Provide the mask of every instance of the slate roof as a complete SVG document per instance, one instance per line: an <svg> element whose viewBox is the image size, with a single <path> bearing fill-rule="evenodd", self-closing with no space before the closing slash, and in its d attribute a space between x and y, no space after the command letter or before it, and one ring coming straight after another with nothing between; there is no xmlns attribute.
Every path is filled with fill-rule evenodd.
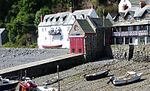
<svg viewBox="0 0 150 91"><path fill-rule="evenodd" d="M90 25L87 20L83 19L85 20L81 19L79 20L77 20L77 21L81 27L84 32L87 33L95 33L95 32Z"/></svg>
<svg viewBox="0 0 150 91"><path fill-rule="evenodd" d="M71 13L69 12L62 12L60 13L59 13L47 15L44 16L43 22L40 22L39 26L43 26L46 25L44 26L49 25L59 25L63 24Z"/></svg>
<svg viewBox="0 0 150 91"><path fill-rule="evenodd" d="M86 9L82 10L77 10L72 13L74 17L75 15L76 19L81 19L81 16L85 18L87 18L85 17L89 15L93 12L95 12L95 10L93 9ZM98 14L97 16L94 18L98 18Z"/></svg>
<svg viewBox="0 0 150 91"><path fill-rule="evenodd" d="M73 12L62 12L54 14L46 15L45 14L43 22L39 22L41 23L37 26L46 26L57 25L61 25L72 24L75 22L70 22L72 18L73 17L77 19L86 19L87 16L91 16L92 13L92 15L95 14L95 19L97 17L98 19L98 16L95 11L94 9L85 9L83 10L76 10L72 13ZM96 13L93 13L94 12Z"/></svg>
<svg viewBox="0 0 150 91"><path fill-rule="evenodd" d="M128 0L130 1L132 5L139 5L139 0Z"/></svg>
<svg viewBox="0 0 150 91"><path fill-rule="evenodd" d="M105 19L101 18L94 18L88 17L91 22L95 27L96 28L109 27L113 26L112 25L111 21L109 19L103 18ZM104 23L103 24L103 22L104 22Z"/></svg>
<svg viewBox="0 0 150 91"><path fill-rule="evenodd" d="M144 7L137 10L136 11L134 15L134 17L141 17L144 13L146 10L150 10L150 6L148 5Z"/></svg>

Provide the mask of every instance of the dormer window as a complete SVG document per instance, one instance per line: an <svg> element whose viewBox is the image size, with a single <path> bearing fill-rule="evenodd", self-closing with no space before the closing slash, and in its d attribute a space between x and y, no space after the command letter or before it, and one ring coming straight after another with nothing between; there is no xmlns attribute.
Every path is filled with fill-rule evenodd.
<svg viewBox="0 0 150 91"><path fill-rule="evenodd" d="M57 16L56 21L58 21L60 17L58 17Z"/></svg>
<svg viewBox="0 0 150 91"><path fill-rule="evenodd" d="M74 15L73 16L76 20L76 16Z"/></svg>
<svg viewBox="0 0 150 91"><path fill-rule="evenodd" d="M64 16L63 18L63 22L65 20L67 16Z"/></svg>
<svg viewBox="0 0 150 91"><path fill-rule="evenodd" d="M51 21L55 18L53 17L49 20Z"/></svg>
<svg viewBox="0 0 150 91"><path fill-rule="evenodd" d="M46 18L45 21L47 22L49 18Z"/></svg>
<svg viewBox="0 0 150 91"><path fill-rule="evenodd" d="M85 18L84 14L81 14L83 20Z"/></svg>

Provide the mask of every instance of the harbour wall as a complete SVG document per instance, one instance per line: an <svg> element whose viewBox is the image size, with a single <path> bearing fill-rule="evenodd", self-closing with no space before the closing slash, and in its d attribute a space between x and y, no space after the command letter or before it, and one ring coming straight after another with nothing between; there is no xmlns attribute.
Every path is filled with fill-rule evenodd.
<svg viewBox="0 0 150 91"><path fill-rule="evenodd" d="M27 75L25 76L32 77L37 77L45 75L52 73L57 72L58 68L57 70L57 65L59 65L59 71L65 70L78 65L81 64L83 64L85 62L83 54L66 54L68 55L63 55L47 59L38 61L25 64L16 66L14 67L12 67L0 70L0 75L4 77L9 76L16 76L21 77Z"/></svg>
<svg viewBox="0 0 150 91"><path fill-rule="evenodd" d="M115 45L107 46L106 51L107 49L107 53L106 54L110 57L121 60L126 60L141 61L150 61L150 46L149 44L147 45Z"/></svg>

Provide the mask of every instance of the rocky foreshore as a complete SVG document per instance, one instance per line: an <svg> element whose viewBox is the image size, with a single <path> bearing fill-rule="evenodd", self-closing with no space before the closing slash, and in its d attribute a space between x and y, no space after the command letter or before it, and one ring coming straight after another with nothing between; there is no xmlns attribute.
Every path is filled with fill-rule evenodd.
<svg viewBox="0 0 150 91"><path fill-rule="evenodd" d="M60 91L149 91L150 85L150 62L138 62L130 60L130 61L125 60L121 59L123 60L109 59L111 60L102 60L94 62L91 62L77 66L67 70L63 71L59 73L61 79L63 79L60 82ZM60 55L66 54L70 51L67 49L39 49L21 48L0 48L0 60L1 64L0 65L0 69L2 69L10 67L17 65L24 64L30 62L37 61L48 58L53 57ZM88 74L98 72L104 69L109 69L110 71L109 75L115 74L113 75L118 76L120 76L126 73L126 71L132 71L141 72L143 73L142 78L143 79L139 82L123 86L114 86L110 83L111 84L107 84L107 82L109 79L109 77L104 78L91 81L86 81L84 77L85 74ZM51 74L35 78L34 80L38 85L42 85L44 81L51 80L58 75L56 74L58 73L53 73L55 74ZM58 87L58 83L57 83L48 86L56 87L57 88Z"/></svg>
<svg viewBox="0 0 150 91"><path fill-rule="evenodd" d="M60 79L62 79L60 82L60 91L149 91L150 85L150 63L148 62L143 62L139 63L139 62L130 61L122 60L122 61L111 59L113 60L106 60L94 62L87 63L79 66L74 67L65 71L60 72ZM88 74L96 72L103 70L104 69L110 69L110 71L109 75L115 74L113 75L118 76L124 75L127 71L131 71L142 72L142 77L140 81L135 83L122 86L115 86L110 83L111 84L107 84L107 82L109 79L109 77L104 78L91 81L86 81L84 77L85 74ZM55 72L54 74L50 74L45 76L39 77L34 79L35 81L38 85L42 85L44 81L51 80L58 75ZM49 86L56 87L56 88L58 87L58 83L56 83L52 85Z"/></svg>
<svg viewBox="0 0 150 91"><path fill-rule="evenodd" d="M66 54L70 51L67 49L46 49L30 48L0 48L0 69L2 69L18 65L27 63L37 61L44 59L45 59L58 56L61 55Z"/></svg>

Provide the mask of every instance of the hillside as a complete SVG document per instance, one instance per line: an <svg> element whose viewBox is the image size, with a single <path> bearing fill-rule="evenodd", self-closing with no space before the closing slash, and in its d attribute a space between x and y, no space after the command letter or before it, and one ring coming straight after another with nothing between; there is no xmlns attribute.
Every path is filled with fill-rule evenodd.
<svg viewBox="0 0 150 91"><path fill-rule="evenodd" d="M116 2L117 0L76 0L0 0L0 28L5 27L7 31L7 37L8 37L6 42L8 42L6 46L10 46L17 47L22 46L29 47L29 45L33 45L36 43L37 37L37 25L39 24L40 20L40 16L43 15L60 12L67 11L69 11L70 7L73 7L75 11L77 9L81 9L94 8L97 12L100 17L102 14L102 9L105 9L105 14L106 16L107 12L112 12L117 10L116 8L117 4ZM34 45L33 47L35 47Z"/></svg>

